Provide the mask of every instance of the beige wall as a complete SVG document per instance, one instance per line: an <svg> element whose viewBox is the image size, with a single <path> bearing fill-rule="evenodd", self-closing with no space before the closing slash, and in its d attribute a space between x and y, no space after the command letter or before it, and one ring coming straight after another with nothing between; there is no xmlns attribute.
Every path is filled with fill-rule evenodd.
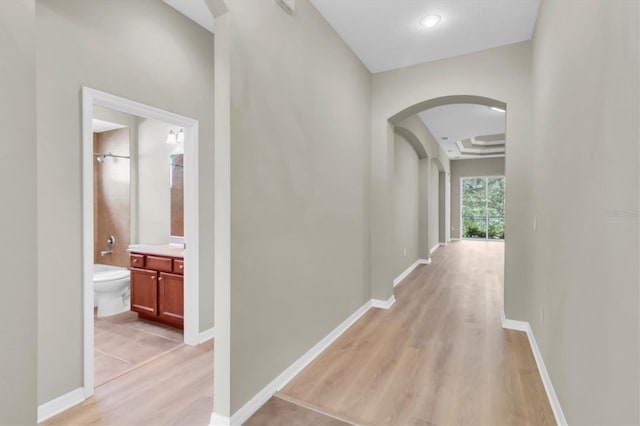
<svg viewBox="0 0 640 426"><path fill-rule="evenodd" d="M398 276L411 265L420 258L419 223L419 216L420 208L419 204L420 194L420 161L413 147L402 136L396 136L394 151L395 167L394 198L394 233L395 237L394 262L394 276Z"/></svg>
<svg viewBox="0 0 640 426"><path fill-rule="evenodd" d="M0 322L3 326L1 334L2 342L0 372L0 425L36 425L37 333L35 308L37 304L37 276L34 264L36 249L36 157L35 100L34 1L0 1L0 51L2 55L2 64L0 68L0 113L3 136L0 146L0 192L2 199L0 214L4 243L0 249L0 268L2 272L2 296L0 300Z"/></svg>
<svg viewBox="0 0 640 426"><path fill-rule="evenodd" d="M425 155L420 161L420 188L419 203L420 207L419 218L420 223L419 228L420 238L419 259L430 259L430 250L439 242L439 234L440 210L449 211L448 198L443 199L444 205L440 201L439 179L438 175L440 168L448 173L450 166L450 162L447 156L419 116L414 114L394 125L394 131L406 133L414 139L414 143ZM393 278L398 275L394 270Z"/></svg>
<svg viewBox="0 0 640 426"><path fill-rule="evenodd" d="M639 424L639 281L639 115L639 3L635 1L567 1L543 1L534 38L535 117L534 138L535 214L537 218L537 232L532 235L534 250L533 285L526 296L528 308L527 320L531 323L555 389L569 424ZM507 191L513 188L509 167L512 145L509 139L507 159Z"/></svg>
<svg viewBox="0 0 640 426"><path fill-rule="evenodd" d="M486 159L475 159L455 160L451 162L451 229L451 238L457 239L461 238L460 230L461 226L460 222L461 200L460 187L461 177L505 176L505 158L488 158ZM509 182L505 180L505 188L509 187ZM511 220L510 216L507 220Z"/></svg>
<svg viewBox="0 0 640 426"><path fill-rule="evenodd" d="M160 1L154 0L38 0L37 6L38 162L38 273L43 278L39 282L38 330L39 400L41 404L82 386L82 308L81 89L84 85L199 120L200 140L199 154L201 191L200 198L200 329L205 330L213 326L213 194L208 183L213 182L213 36ZM59 275L51 271L65 271Z"/></svg>
<svg viewBox="0 0 640 426"><path fill-rule="evenodd" d="M393 134L389 119L396 119L399 112L428 100L454 95L471 95L489 98L506 103L508 111L506 124L509 150L506 167L506 176L508 183L506 196L507 212L507 234L505 268L505 310L510 318L521 319L526 313L526 289L530 287L530 251L532 211L531 192L531 42L525 42L373 75L372 110L372 185L371 190L372 296L381 299L387 299L392 291L393 271L389 262L392 233L392 227L390 210L392 195L391 182Z"/></svg>
<svg viewBox="0 0 640 426"><path fill-rule="evenodd" d="M429 192L428 223L428 246L430 251L439 244L439 231L440 211L439 206L440 202L439 197L439 171L436 163L432 160L430 165Z"/></svg>
<svg viewBox="0 0 640 426"><path fill-rule="evenodd" d="M450 209L448 209L446 204L448 199L447 192L449 189L449 172L439 172L439 229L438 233L439 237L439 242L444 244L448 243L448 239L446 230L449 226L450 220Z"/></svg>
<svg viewBox="0 0 640 426"><path fill-rule="evenodd" d="M268 383L368 300L368 188L370 124L370 73L307 0L297 0L295 16L288 15L273 1L229 1L232 57L231 69L231 411L235 412Z"/></svg>

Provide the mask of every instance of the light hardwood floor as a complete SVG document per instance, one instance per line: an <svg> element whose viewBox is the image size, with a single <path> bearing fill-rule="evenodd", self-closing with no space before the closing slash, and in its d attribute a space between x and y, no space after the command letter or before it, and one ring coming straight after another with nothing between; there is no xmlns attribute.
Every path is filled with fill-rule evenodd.
<svg viewBox="0 0 640 426"><path fill-rule="evenodd" d="M546 425L555 423L526 335L501 329L501 314L503 307L503 272L504 244L500 242L462 241L440 248L434 253L432 264L419 267L395 289L397 302L388 310L372 309L284 388L279 394L363 425Z"/></svg>
<svg viewBox="0 0 640 426"><path fill-rule="evenodd" d="M208 425L213 407L213 366L214 346L212 341L196 347L183 346L163 356L97 388L94 396L83 403L43 423L45 425L108 425L112 426L173 425Z"/></svg>
<svg viewBox="0 0 640 426"><path fill-rule="evenodd" d="M420 266L395 289L397 302L389 310L373 309L369 311L252 417L246 424L253 426L329 425L355 424L366 425L554 425L554 419L525 334L501 329L503 256L504 244L497 242L466 241L451 244L436 251L431 265ZM95 397L45 423L51 425L207 425L212 410L213 346L211 342L195 348L182 347L155 360L98 388Z"/></svg>
<svg viewBox="0 0 640 426"><path fill-rule="evenodd" d="M291 426L348 426L352 423L342 421L328 416L285 400L278 397L274 396L256 413L243 425L248 426L280 426L284 425Z"/></svg>

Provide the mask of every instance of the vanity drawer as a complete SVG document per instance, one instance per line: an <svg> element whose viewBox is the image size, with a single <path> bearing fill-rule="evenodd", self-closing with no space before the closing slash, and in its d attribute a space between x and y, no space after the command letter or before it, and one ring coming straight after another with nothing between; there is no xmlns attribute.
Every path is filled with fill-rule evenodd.
<svg viewBox="0 0 640 426"><path fill-rule="evenodd" d="M172 272L172 259L167 257L163 257L151 256L147 255L145 263L145 269L149 269L158 271L163 272Z"/></svg>
<svg viewBox="0 0 640 426"><path fill-rule="evenodd" d="M174 259L173 264L173 273L180 274L182 275L184 272L184 260L182 259Z"/></svg>
<svg viewBox="0 0 640 426"><path fill-rule="evenodd" d="M134 268L144 268L144 260L145 256L140 254L130 254L130 266Z"/></svg>

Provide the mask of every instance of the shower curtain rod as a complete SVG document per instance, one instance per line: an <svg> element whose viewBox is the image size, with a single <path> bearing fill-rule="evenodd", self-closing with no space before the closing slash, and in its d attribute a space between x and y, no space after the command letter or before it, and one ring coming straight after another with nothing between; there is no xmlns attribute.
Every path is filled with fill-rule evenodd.
<svg viewBox="0 0 640 426"><path fill-rule="evenodd" d="M97 157L108 157L117 158L130 159L130 156L117 155L110 153L106 154L102 153L94 153L94 156Z"/></svg>

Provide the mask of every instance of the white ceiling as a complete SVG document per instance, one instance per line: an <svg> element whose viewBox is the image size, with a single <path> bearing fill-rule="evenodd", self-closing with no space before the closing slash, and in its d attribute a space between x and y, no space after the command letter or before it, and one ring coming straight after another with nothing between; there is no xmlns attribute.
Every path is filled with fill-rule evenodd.
<svg viewBox="0 0 640 426"><path fill-rule="evenodd" d="M371 72L375 73L478 51L531 39L539 8L540 0L310 0ZM209 31L214 33L214 19L204 0L162 0L167 4ZM418 24L421 18L429 14L438 14L443 20L433 28L424 28Z"/></svg>
<svg viewBox="0 0 640 426"><path fill-rule="evenodd" d="M212 33L214 32L214 19L204 0L162 0L167 4L176 10L189 18Z"/></svg>
<svg viewBox="0 0 640 426"><path fill-rule="evenodd" d="M486 106L474 104L452 104L428 109L418 114L438 142L448 154L451 159L476 158L472 156L462 155L457 142L464 140L486 135L504 134L506 130L505 113L493 110ZM446 136L449 140L442 140ZM502 153L496 156L503 156ZM486 158L487 154L481 157Z"/></svg>
<svg viewBox="0 0 640 426"><path fill-rule="evenodd" d="M124 128L127 126L119 124L105 121L93 118L92 123L93 133L102 133L108 131Z"/></svg>
<svg viewBox="0 0 640 426"><path fill-rule="evenodd" d="M460 55L531 39L538 11L540 0L310 0L373 74L375 73ZM442 16L442 21L433 28L425 28L419 25L420 19L429 13Z"/></svg>

